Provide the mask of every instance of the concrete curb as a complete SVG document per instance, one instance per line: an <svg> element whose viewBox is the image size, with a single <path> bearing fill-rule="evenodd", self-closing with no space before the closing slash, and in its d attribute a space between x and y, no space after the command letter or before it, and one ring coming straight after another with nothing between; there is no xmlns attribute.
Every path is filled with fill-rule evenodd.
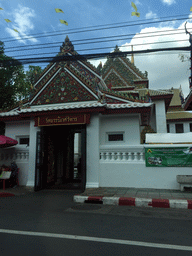
<svg viewBox="0 0 192 256"><path fill-rule="evenodd" d="M167 208L188 209L192 209L192 200L174 199L162 199L142 198L122 197L115 197L89 196L85 196L75 195L73 199L74 199L74 202L79 203L95 203L107 205L116 205L125 206L146 207L150 207Z"/></svg>

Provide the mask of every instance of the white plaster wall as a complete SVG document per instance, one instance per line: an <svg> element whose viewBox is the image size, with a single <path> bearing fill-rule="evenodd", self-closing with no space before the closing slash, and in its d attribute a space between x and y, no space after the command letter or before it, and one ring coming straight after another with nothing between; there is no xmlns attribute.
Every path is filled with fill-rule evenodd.
<svg viewBox="0 0 192 256"><path fill-rule="evenodd" d="M133 115L135 114L131 115L124 115L120 116L112 115L107 116L105 115L100 115L100 144L103 145L112 145L135 145L140 144L140 128L139 115ZM124 141L110 142L108 139L107 133L111 133L119 132L123 132L124 134Z"/></svg>
<svg viewBox="0 0 192 256"><path fill-rule="evenodd" d="M16 139L16 136L21 135L28 135L29 137L30 131L30 121L14 121L12 122L6 122L5 127L5 136L12 137L10 138Z"/></svg>
<svg viewBox="0 0 192 256"><path fill-rule="evenodd" d="M142 163L126 163L118 162L114 163L106 162L100 162L100 182L99 187L124 187L143 188L166 189L173 189L180 190L180 185L177 183L176 178L177 175L192 175L192 168L190 167L150 167L146 167L144 162Z"/></svg>
<svg viewBox="0 0 192 256"><path fill-rule="evenodd" d="M27 186L35 186L35 175L36 157L36 145L37 135L37 131L40 131L40 128L34 126L35 123L33 119L31 119L30 124L30 140L29 145L30 143L29 152L29 166L28 175Z"/></svg>
<svg viewBox="0 0 192 256"><path fill-rule="evenodd" d="M167 131L166 115L165 108L165 104L164 100L158 100L156 101L155 101L156 117L156 123L157 133L166 133Z"/></svg>
<svg viewBox="0 0 192 256"><path fill-rule="evenodd" d="M100 159L99 152L99 114L92 114L91 116L90 123L91 124L87 125L87 158L86 165L87 163L86 170L87 168L86 183L86 188L93 187L98 187L99 185L99 157Z"/></svg>

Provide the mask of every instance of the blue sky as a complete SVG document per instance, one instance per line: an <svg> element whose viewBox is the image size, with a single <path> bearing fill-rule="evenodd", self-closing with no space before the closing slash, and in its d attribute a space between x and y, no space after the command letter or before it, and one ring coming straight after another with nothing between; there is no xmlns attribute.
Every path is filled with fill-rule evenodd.
<svg viewBox="0 0 192 256"><path fill-rule="evenodd" d="M192 32L192 22L190 18L192 14L190 11L192 4L191 0L137 0L133 1L127 0L105 0L101 1L95 0L67 0L63 1L59 0L0 0L0 18L0 23L1 39L5 44L5 51L7 55L18 58L25 57L53 56L58 53L61 45L67 34L75 47L79 54L106 52L112 51L116 45L127 51L131 50L133 44L134 50L170 47L189 46L188 40L189 36L185 34L184 25L187 20L187 29ZM188 79L190 75L189 66L189 61L181 62L179 58L179 52L175 53L161 53L142 55L135 55L135 65L143 72L148 71L149 83L150 89L168 89L172 87L177 88L181 85L185 96L187 96L189 89L189 84ZM140 18L130 15L134 10L130 2L134 2L140 14ZM103 42L95 43L84 39L98 38L101 37L110 37ZM109 28L108 24L113 24L112 29L105 29L95 30L103 26ZM68 21L68 26L60 23L59 18ZM55 8L61 8L64 13L56 13ZM117 36L114 41L110 41L106 42L112 36ZM101 60L92 61L93 65L98 65ZM79 32L88 27L91 27L88 32ZM8 19L12 21L7 23L4 19ZM100 49L90 51L94 48L102 48ZM163 43L161 42L174 41L169 43ZM13 30L14 29L18 30L19 34ZM171 20L164 23L163 20ZM139 23L149 23L147 24L137 24ZM119 28L114 28L117 24ZM56 43L52 45L47 45L51 43ZM156 23L151 23L155 21L159 21ZM47 46L51 48L42 48ZM28 51L30 46L32 50ZM78 42L75 40L83 40ZM32 49L36 45L36 49ZM41 67L45 67L44 63ZM82 44L83 42L88 44Z"/></svg>

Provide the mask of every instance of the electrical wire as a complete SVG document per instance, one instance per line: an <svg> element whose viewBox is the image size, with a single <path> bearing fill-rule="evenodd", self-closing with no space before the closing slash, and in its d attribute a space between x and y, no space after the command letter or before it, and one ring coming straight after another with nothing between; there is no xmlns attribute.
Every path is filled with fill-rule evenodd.
<svg viewBox="0 0 192 256"><path fill-rule="evenodd" d="M157 21L145 22L141 23L143 22L138 23L130 24L130 20L129 22L128 20L129 24L123 25L119 25L108 27L99 28L91 29L86 29L74 31L65 31L64 34L73 34L89 32L97 31L102 30L114 29L126 27L135 26L145 25L157 23L160 23L173 21L186 20L186 16L185 18L179 18L169 19L161 21L157 18L158 20ZM32 35L28 36L21 38L9 40L1 39L5 42L11 42L21 40L28 39L33 36ZM52 36L61 36L61 33L57 33L57 34L46 35L42 35L34 37L32 38L39 38ZM104 26L106 25L102 25L100 26ZM189 19L188 17L187 19ZM152 20L154 20L153 18ZM144 21L146 21L145 19ZM127 23L126 21L125 23ZM121 22L120 24L122 24Z"/></svg>
<svg viewBox="0 0 192 256"><path fill-rule="evenodd" d="M159 37L164 36L168 36L185 34L185 30L183 29L180 29L176 30L170 30L156 31L148 33L141 33L138 35L147 35L145 36L138 36L135 38L129 37L123 38L121 37L130 36L134 36L135 34L122 35L106 37L93 38L81 40L73 40L73 47L74 46L88 44L104 43L119 40L124 41L122 40L126 40L133 39L131 40L138 39L146 38L150 37L154 37L158 36ZM53 46L36 47L38 46L45 45L45 44L33 45L29 45L33 47L31 50L31 48L23 49L25 47L25 48L30 46L28 46L13 47L9 47L5 49L6 53L10 52L21 51L27 51L39 49L53 48L60 47L57 45L53 45L56 44L62 43L64 42L60 42L56 43L46 43L46 46L47 45L51 45ZM85 41L88 41L102 39L104 39L105 38L110 40L87 42ZM161 34L164 32L171 32L171 31L175 33L165 34ZM184 32L180 32L176 33L178 30ZM79 41L83 43L74 43ZM12 50L8 50L7 52L7 49L14 49ZM111 38L117 38L115 39L109 39ZM158 34L159 35L154 35L154 34ZM21 48L22 47L22 49L17 49L20 48ZM150 35L151 34L153 35Z"/></svg>
<svg viewBox="0 0 192 256"><path fill-rule="evenodd" d="M67 29L67 31L75 31L80 29L93 28L97 27L97 28L99 27L108 26L123 24L129 22L129 23L133 23L136 21L128 21L124 22L114 23L106 24L98 25L83 27L71 29ZM150 21L151 20L158 20L170 18L174 18L175 19L177 17L181 17L186 16L187 18L189 14L184 14L180 15L168 16L156 18L146 19L145 19L138 21L140 22L148 20ZM47 34L51 34L65 31L63 30L57 30L59 31L50 32L46 32ZM26 35L28 36L32 36L41 34L43 33L34 33L36 34ZM13 37L7 37L2 39L3 40L8 39Z"/></svg>
<svg viewBox="0 0 192 256"><path fill-rule="evenodd" d="M179 40L175 41L170 41L156 42L150 43L134 44L133 47L138 46L149 45L158 44L171 43L186 42L189 40ZM42 53L38 53L28 54L18 55L14 56L14 58L18 58L26 56L44 55L50 55L55 54L55 55L59 53L57 52L51 52L45 53L46 52ZM103 47L87 49L79 49L78 52L82 51L86 52L87 51L91 52L90 51L100 50L109 49L113 49L116 47L114 46L109 46L107 47ZM121 48L128 47L128 45L123 45L118 48Z"/></svg>
<svg viewBox="0 0 192 256"><path fill-rule="evenodd" d="M125 57L128 55L142 53L146 53L164 51L190 51L192 47L175 47L171 48L166 48L150 49L146 50L128 51L122 52L102 53L89 54L79 55L64 55L53 57L49 57L29 58L21 59L13 60L15 59L9 60L0 61L0 67L4 65L10 65L12 66L22 64L37 63L60 62L64 61L69 62L67 61L87 60L101 58L106 58L106 57L110 58L121 57Z"/></svg>
<svg viewBox="0 0 192 256"><path fill-rule="evenodd" d="M114 23L98 25L83 27L71 29L67 29L67 32L74 31L81 29L93 28L97 27L98 29L98 27L109 26L115 25L124 24L128 22L130 23L134 23L136 21L128 21L124 22ZM140 22L148 20L148 21L153 20L158 20L170 18L174 18L175 19L177 17L181 17L185 18L188 17L188 14L183 14L181 15L169 16L161 17L157 18L145 19L138 21ZM65 30L57 30L59 31L50 32L46 32L46 34L52 34L60 32L62 32ZM26 36L30 36L39 35L43 33L37 33L28 35ZM7 38L3 38L2 40L5 40L11 38L13 37L5 37Z"/></svg>

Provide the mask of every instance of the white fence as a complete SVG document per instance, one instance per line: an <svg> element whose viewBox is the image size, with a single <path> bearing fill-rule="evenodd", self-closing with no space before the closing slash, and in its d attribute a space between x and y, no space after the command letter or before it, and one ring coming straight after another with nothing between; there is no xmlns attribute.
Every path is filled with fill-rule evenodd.
<svg viewBox="0 0 192 256"><path fill-rule="evenodd" d="M108 161L133 162L139 162L144 163L145 159L144 153L144 149L143 145L137 145L139 146L123 147L117 147L109 148L109 146L101 146L100 149L100 161Z"/></svg>

